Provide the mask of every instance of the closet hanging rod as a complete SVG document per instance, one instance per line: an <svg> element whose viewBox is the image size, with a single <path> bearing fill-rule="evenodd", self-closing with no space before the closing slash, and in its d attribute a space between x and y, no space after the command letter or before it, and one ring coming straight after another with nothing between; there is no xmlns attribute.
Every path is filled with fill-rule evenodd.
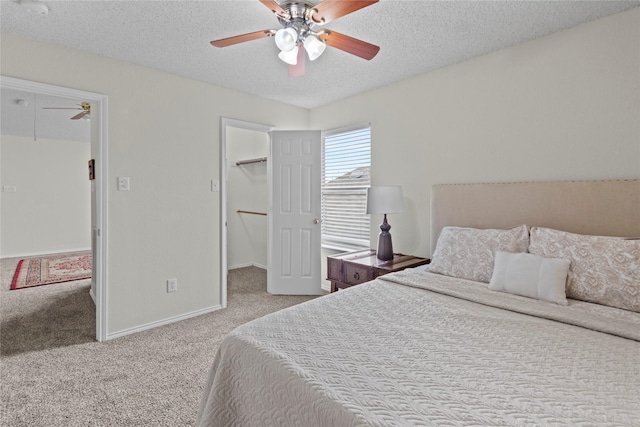
<svg viewBox="0 0 640 427"><path fill-rule="evenodd" d="M244 213L248 214L261 215L265 216L268 214L266 213L252 211L240 210L235 211L238 213Z"/></svg>
<svg viewBox="0 0 640 427"><path fill-rule="evenodd" d="M237 161L236 164L238 166L246 164L256 163L265 162L267 161L267 157L261 157L263 158L259 158L247 160Z"/></svg>

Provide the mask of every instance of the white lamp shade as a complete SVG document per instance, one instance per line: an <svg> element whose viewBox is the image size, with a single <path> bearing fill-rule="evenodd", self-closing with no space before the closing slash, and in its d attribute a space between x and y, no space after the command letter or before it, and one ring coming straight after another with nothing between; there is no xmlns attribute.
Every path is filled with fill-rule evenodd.
<svg viewBox="0 0 640 427"><path fill-rule="evenodd" d="M299 50L298 46L294 46L294 48L288 51L281 51L278 55L281 60L290 65L296 65L297 63L298 50Z"/></svg>
<svg viewBox="0 0 640 427"><path fill-rule="evenodd" d="M400 213L405 211L404 197L400 186L380 186L378 187L371 187L367 189L367 214L383 214Z"/></svg>
<svg viewBox="0 0 640 427"><path fill-rule="evenodd" d="M295 29L289 27L280 29L276 33L275 38L275 42L278 48L282 51L287 52L291 50L296 47L298 35Z"/></svg>
<svg viewBox="0 0 640 427"><path fill-rule="evenodd" d="M304 41L304 46L306 50L310 60L312 61L316 59L323 53L326 48L326 44L320 40L314 35L308 35Z"/></svg>

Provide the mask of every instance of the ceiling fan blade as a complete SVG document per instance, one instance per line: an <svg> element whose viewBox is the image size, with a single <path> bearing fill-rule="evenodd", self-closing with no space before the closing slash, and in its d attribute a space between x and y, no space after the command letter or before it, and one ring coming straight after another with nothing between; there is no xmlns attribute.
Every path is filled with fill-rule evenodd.
<svg viewBox="0 0 640 427"><path fill-rule="evenodd" d="M254 32L236 36L215 40L210 42L213 46L221 48L240 43L254 40L258 39L272 36L275 34L275 30L263 30Z"/></svg>
<svg viewBox="0 0 640 427"><path fill-rule="evenodd" d="M71 120L77 120L82 118L89 113L88 111L84 111L80 113L72 117L71 116Z"/></svg>
<svg viewBox="0 0 640 427"><path fill-rule="evenodd" d="M289 14L274 0L258 0L267 7L275 14L283 18L287 19L289 18Z"/></svg>
<svg viewBox="0 0 640 427"><path fill-rule="evenodd" d="M323 41L328 45L365 59L370 60L376 56L380 49L380 47L331 30L323 30L318 34L318 38Z"/></svg>
<svg viewBox="0 0 640 427"><path fill-rule="evenodd" d="M314 14L312 16L313 21L320 24L325 24L353 12L378 2L380 0L325 0L313 7Z"/></svg>
<svg viewBox="0 0 640 427"><path fill-rule="evenodd" d="M65 109L78 110L82 110L82 108L72 107L40 107L43 109Z"/></svg>
<svg viewBox="0 0 640 427"><path fill-rule="evenodd" d="M300 44L297 56L297 63L294 65L288 65L288 77L299 77L305 75L305 49Z"/></svg>

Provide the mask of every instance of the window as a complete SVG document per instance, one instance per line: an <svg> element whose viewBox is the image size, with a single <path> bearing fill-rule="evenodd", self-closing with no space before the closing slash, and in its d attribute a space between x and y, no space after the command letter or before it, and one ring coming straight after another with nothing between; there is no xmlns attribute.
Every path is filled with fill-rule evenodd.
<svg viewBox="0 0 640 427"><path fill-rule="evenodd" d="M367 189L370 185L370 170L371 158L370 127L366 125L346 129L324 132L322 138L323 147L322 156L322 244L324 248L343 250L354 250L369 248L370 236L370 219L366 213L366 197Z"/></svg>

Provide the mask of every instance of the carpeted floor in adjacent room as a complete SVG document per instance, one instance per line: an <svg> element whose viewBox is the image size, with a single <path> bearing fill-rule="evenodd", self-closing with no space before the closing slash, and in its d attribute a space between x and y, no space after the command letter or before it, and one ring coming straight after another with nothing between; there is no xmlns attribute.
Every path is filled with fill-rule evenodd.
<svg viewBox="0 0 640 427"><path fill-rule="evenodd" d="M266 293L266 271L253 267L231 270L229 276L227 309L102 343L95 342L95 307L89 293L91 281L87 280L9 291L18 258L0 260L1 285L0 298L0 426L110 426L194 426L201 392L217 347L222 337L237 326L258 317L313 298L302 296L274 296Z"/></svg>

